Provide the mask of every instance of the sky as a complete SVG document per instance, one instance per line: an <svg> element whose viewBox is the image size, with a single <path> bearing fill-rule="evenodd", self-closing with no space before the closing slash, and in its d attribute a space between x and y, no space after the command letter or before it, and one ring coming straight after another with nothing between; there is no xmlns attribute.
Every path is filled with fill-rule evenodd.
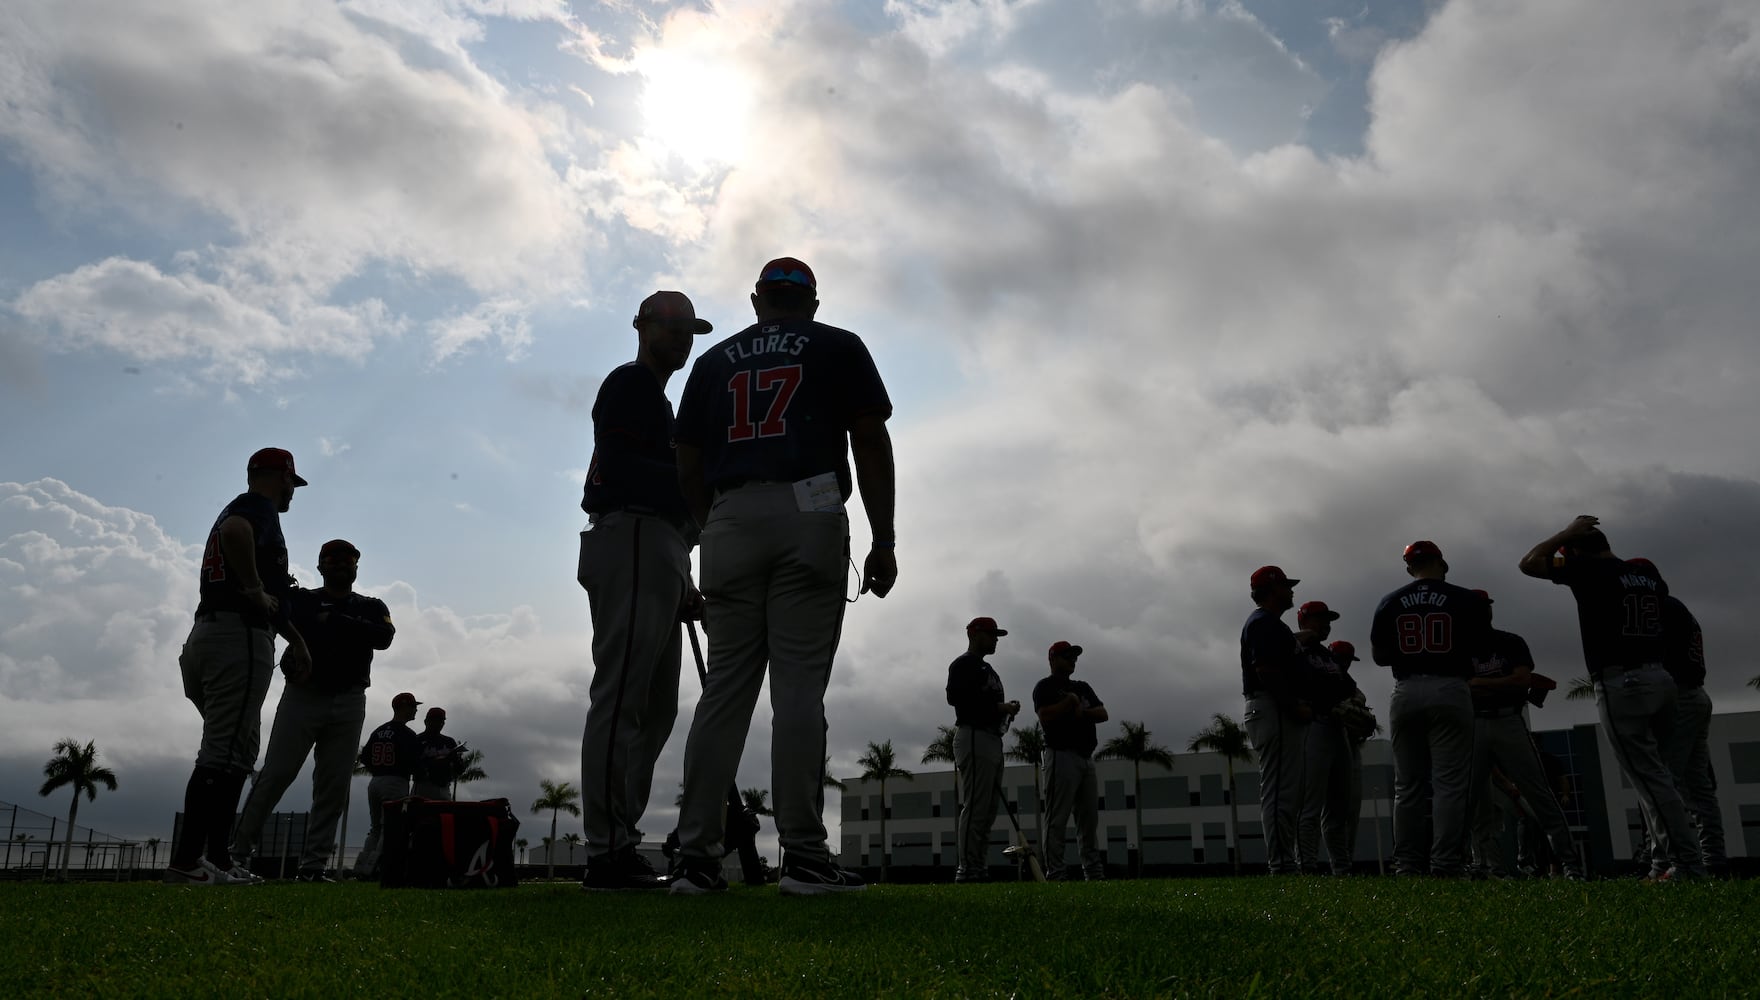
<svg viewBox="0 0 1760 1000"><path fill-rule="evenodd" d="M951 716L942 688L970 617L989 614L1010 630L993 659L1011 697L1027 698L1054 639L1085 645L1080 671L1112 709L1176 750L1216 712L1240 715L1238 644L1251 570L1275 562L1343 614L1333 634L1364 646L1375 601L1404 582L1403 545L1429 537L1558 679L1583 674L1569 593L1516 573L1519 556L1580 513L1597 514L1620 555L1651 557L1704 624L1712 697L1722 711L1760 709L1743 643L1753 597L1743 560L1760 542L1760 401L1748 382L1760 359L1760 8L1740 0L1406 0L1091 0L657 3L644 0L263 0L259 3L14 0L0 29L0 799L64 816L65 800L35 795L56 739L93 739L121 785L81 808L80 820L117 837L168 836L201 730L175 665L194 608L198 550L257 447L288 447L308 480L283 520L297 577L312 586L321 542L344 536L363 552L357 589L388 601L400 635L375 662L368 725L402 689L449 711L448 733L484 751L488 777L468 793L530 804L542 779L576 782L590 668L587 600L573 580L593 395L607 371L635 356L634 306L655 288L682 289L724 334L752 321L746 293L765 259L798 255L818 272L822 320L862 334L894 396L900 578L893 595L851 605L827 701L834 775L851 776L868 742L890 740L908 767ZM697 686L689 663L646 831L665 834ZM768 788L769 714L761 700L739 783ZM1553 700L1533 720L1546 729L1592 721L1592 707ZM1356 675L1384 715L1392 681L1367 662ZM306 808L303 777L281 808Z"/></svg>

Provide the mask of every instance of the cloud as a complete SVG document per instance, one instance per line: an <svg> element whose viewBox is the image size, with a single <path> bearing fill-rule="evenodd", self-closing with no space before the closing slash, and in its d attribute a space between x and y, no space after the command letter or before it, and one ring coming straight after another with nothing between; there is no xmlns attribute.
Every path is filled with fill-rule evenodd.
<svg viewBox="0 0 1760 1000"><path fill-rule="evenodd" d="M569 156L553 108L504 86L471 62L461 46L482 16L562 17L559 5L542 3L352 4L349 9L282 0L243 8L198 0L145 7L126 3L99 3L74 20L54 2L29 2L11 11L16 29L0 39L8 101L0 105L0 138L15 146L54 209L76 220L120 216L143 226L181 232L199 226L230 237L183 252L173 265L116 257L41 281L12 306L64 347L117 349L135 357L209 357L217 375L251 380L290 350L358 357L373 337L397 332L401 324L378 303L332 303L337 285L373 264L418 279L440 275L484 299L481 309L507 314L509 301L558 295L582 283L587 218L565 176ZM456 320L435 325L442 355L465 343ZM163 314L140 344L126 336L146 312ZM219 343L220 324L233 324L236 343ZM47 313L60 304L75 307L71 319ZM497 331L505 347L519 332L510 327Z"/></svg>

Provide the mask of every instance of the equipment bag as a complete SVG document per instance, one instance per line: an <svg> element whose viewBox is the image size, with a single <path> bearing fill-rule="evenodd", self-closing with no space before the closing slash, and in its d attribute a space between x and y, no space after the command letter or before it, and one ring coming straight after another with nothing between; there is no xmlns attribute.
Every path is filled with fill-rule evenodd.
<svg viewBox="0 0 1760 1000"><path fill-rule="evenodd" d="M380 863L381 887L454 888L509 888L517 885L513 846L520 825L506 798L474 802L440 801L413 797L383 803L383 852Z"/></svg>

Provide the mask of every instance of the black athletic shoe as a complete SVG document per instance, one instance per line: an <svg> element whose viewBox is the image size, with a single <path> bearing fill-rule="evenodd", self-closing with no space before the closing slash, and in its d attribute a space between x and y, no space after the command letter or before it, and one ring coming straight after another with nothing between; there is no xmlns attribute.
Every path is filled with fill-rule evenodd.
<svg viewBox="0 0 1760 1000"><path fill-rule="evenodd" d="M301 872L296 877L296 881L302 883L331 884L335 884L337 880L328 876L324 871L317 871L315 872Z"/></svg>
<svg viewBox="0 0 1760 1000"><path fill-rule="evenodd" d="M675 895L704 895L728 891L728 886L718 861L686 858L668 885L668 891Z"/></svg>
<svg viewBox="0 0 1760 1000"><path fill-rule="evenodd" d="M624 848L588 860L582 888L588 891L619 891L664 889L666 885L648 863L632 848Z"/></svg>
<svg viewBox="0 0 1760 1000"><path fill-rule="evenodd" d="M829 862L790 859L784 861L779 887L781 895L806 896L866 890L867 884L859 875Z"/></svg>

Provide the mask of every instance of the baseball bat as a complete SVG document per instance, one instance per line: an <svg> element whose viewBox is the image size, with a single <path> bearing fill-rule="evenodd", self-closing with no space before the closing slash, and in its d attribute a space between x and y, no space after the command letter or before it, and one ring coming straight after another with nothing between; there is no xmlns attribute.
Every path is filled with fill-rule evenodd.
<svg viewBox="0 0 1760 1000"><path fill-rule="evenodd" d="M693 652L693 657L701 685L705 690L707 681L705 660L694 621L686 619L685 623ZM741 809L745 808L743 799L736 782L729 789L728 798L729 808L738 805Z"/></svg>
<svg viewBox="0 0 1760 1000"><path fill-rule="evenodd" d="M1004 795L1002 799L1016 836L1018 852L1025 855L1032 880L1036 882L1046 881L1042 865L1035 851L1027 843L1018 821L1013 803Z"/></svg>

